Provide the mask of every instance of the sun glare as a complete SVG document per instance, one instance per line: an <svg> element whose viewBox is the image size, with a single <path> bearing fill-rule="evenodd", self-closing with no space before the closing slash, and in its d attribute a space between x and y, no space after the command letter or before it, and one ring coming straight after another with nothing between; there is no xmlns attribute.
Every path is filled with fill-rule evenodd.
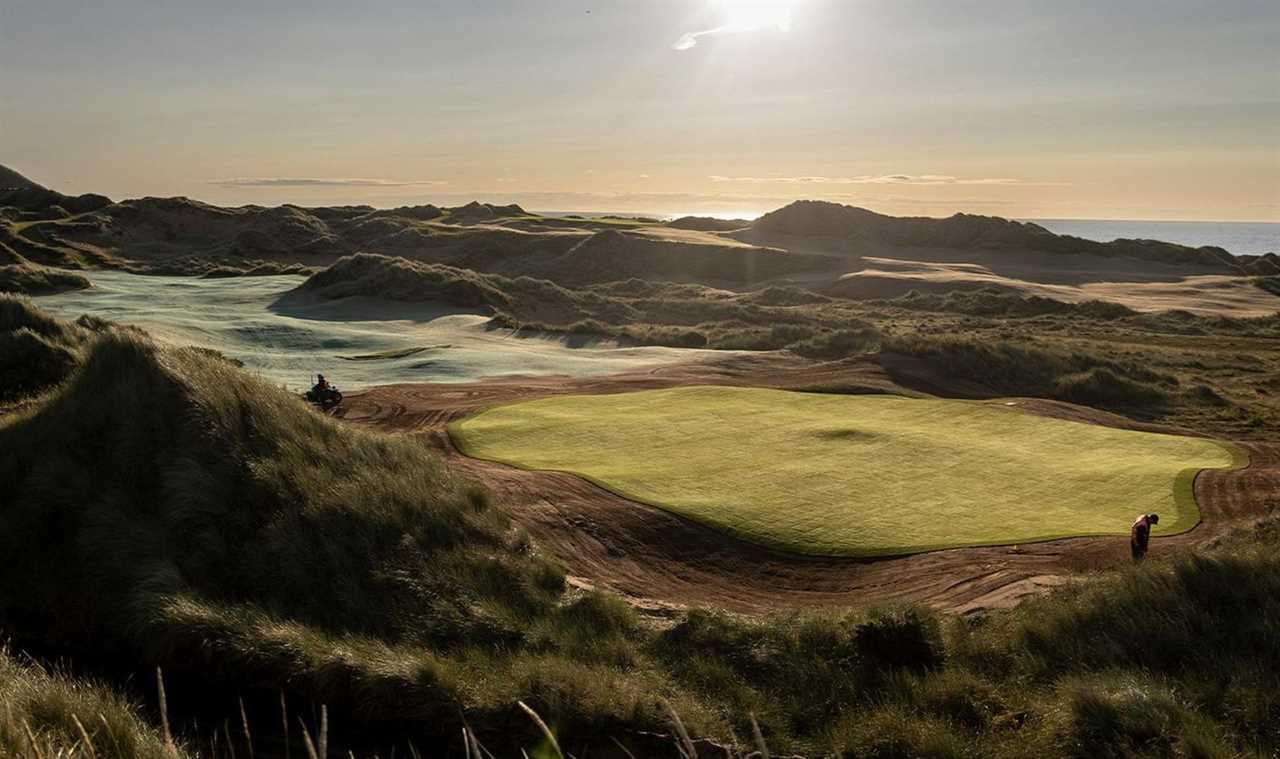
<svg viewBox="0 0 1280 759"><path fill-rule="evenodd" d="M783 31L789 30L791 23L791 12L797 0L720 0L725 16L725 31L748 31L771 28Z"/></svg>

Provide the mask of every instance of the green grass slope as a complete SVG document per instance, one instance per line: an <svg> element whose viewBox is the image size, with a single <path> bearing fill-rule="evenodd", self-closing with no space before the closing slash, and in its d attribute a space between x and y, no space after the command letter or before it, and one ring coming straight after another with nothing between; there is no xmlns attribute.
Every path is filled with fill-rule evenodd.
<svg viewBox="0 0 1280 759"><path fill-rule="evenodd" d="M1190 484L1196 470L1240 465L1232 449L1211 440L1128 431L1035 416L1001 404L882 396L832 396L746 388L692 387L611 395L549 398L490 410L453 426L454 437L468 454L531 468L573 471L625 495L773 547L806 554L876 556L960 546L1028 542L1072 535L1125 534L1136 513L1159 512L1164 535L1189 530L1199 519Z"/></svg>

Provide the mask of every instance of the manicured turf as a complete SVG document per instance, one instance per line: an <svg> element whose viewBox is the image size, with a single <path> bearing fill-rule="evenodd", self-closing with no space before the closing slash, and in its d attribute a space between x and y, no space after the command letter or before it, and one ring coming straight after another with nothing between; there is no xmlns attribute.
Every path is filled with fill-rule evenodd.
<svg viewBox="0 0 1280 759"><path fill-rule="evenodd" d="M529 468L570 471L614 491L772 547L808 554L862 556L900 554L947 547L1016 543L1079 535L1125 534L1138 513L1159 512L1162 518L1157 535L1187 531L1200 519L1191 490L1196 471L1242 465L1244 454L1227 445L1203 439L1129 431L1036 416L1004 403L873 396L836 396L749 388L686 387L611 395L555 397L492 409L450 427L455 440L468 455Z"/></svg>

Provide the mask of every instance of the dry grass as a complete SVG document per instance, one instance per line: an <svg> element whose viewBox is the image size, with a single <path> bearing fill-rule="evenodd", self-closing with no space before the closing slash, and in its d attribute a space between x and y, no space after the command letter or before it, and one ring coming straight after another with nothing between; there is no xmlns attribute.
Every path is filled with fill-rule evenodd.
<svg viewBox="0 0 1280 759"><path fill-rule="evenodd" d="M609 594L566 592L562 579L510 525L502 509L441 465L427 447L411 439L379 437L344 428L212 356L157 346L136 332L86 330L73 373L26 407L0 419L0 615L26 639L55 639L83 653L135 663L148 690L153 667L224 687L287 689L290 701L327 704L332 726L309 720L307 739L289 714L294 754L358 733L381 746L414 742L437 753L458 750L464 733L502 757L534 750L545 737L517 704L536 710L567 756L593 755L618 741L636 756L677 756L669 702L699 755L751 752L755 728L773 751L881 756L1269 756L1280 750L1280 701L1276 697L1280 565L1264 528L1212 555L1157 561L985 619L943 619L923 609L743 619L694 609L656 627ZM4 735L21 742L29 723L41 751L86 751L78 719L99 755L111 755L101 740L138 730L138 754L164 749L162 727L111 722L119 699L83 682L4 669L5 704L40 704L45 691L57 707L45 723L14 707ZM71 327L13 307L24 329L55 336ZM1236 348L1217 337L1212 354L1192 336L1195 356L1233 357ZM276 721L248 713L256 741ZM232 701L218 745L238 733ZM95 733L98 712L113 726Z"/></svg>
<svg viewBox="0 0 1280 759"><path fill-rule="evenodd" d="M30 662L23 663L8 650L0 650L0 755L25 759L178 759L196 754L166 738L164 732L152 726L142 715L139 706L99 682L71 677Z"/></svg>
<svg viewBox="0 0 1280 759"><path fill-rule="evenodd" d="M68 271L26 264L0 266L0 292L13 292L30 295L46 295L71 290L88 288L91 284L85 277Z"/></svg>

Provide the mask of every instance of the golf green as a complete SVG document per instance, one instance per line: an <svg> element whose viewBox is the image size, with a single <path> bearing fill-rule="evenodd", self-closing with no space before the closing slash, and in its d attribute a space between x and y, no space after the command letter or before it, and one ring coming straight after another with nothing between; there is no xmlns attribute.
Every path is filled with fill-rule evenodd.
<svg viewBox="0 0 1280 759"><path fill-rule="evenodd" d="M1245 454L1232 446L1207 439L1130 431L1033 415L1007 403L908 398L888 395L844 396L732 387L686 387L606 395L554 397L491 409L451 426L451 434L465 454L526 468L573 472L631 499L648 503L754 542L798 553L863 557L909 553L942 548L1029 542L1069 536L1125 534L1138 513L1158 512L1162 517L1156 535L1190 530L1200 519L1192 492L1195 474L1202 469L1243 466Z"/></svg>

